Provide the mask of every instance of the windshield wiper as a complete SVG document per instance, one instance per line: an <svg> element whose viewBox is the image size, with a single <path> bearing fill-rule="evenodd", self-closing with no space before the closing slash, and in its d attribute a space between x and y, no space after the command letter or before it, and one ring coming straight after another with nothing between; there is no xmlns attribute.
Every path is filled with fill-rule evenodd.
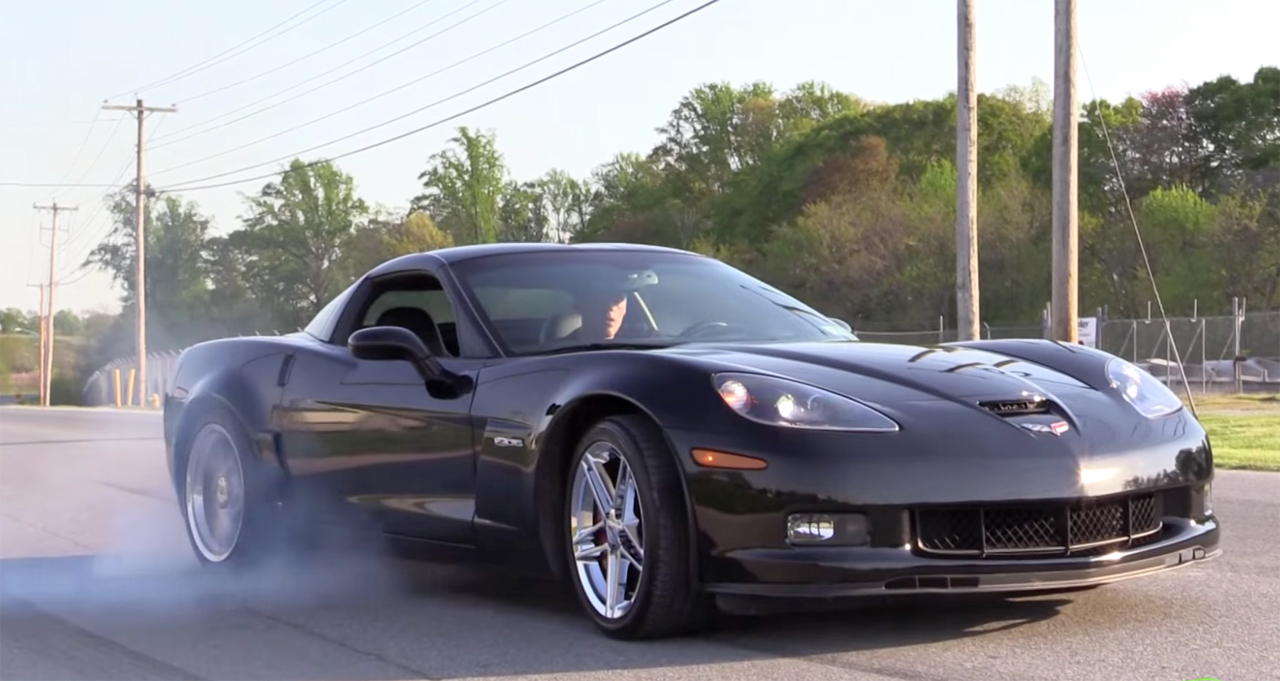
<svg viewBox="0 0 1280 681"><path fill-rule="evenodd" d="M570 345L536 352L529 354L538 355L562 354L571 352L609 350L636 350L668 348L679 344L678 342L666 341L635 341L609 342L605 341Z"/></svg>

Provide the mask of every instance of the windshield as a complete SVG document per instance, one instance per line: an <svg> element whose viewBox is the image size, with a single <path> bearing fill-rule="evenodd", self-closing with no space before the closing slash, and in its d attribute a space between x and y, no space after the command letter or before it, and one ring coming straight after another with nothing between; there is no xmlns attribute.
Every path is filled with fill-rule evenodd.
<svg viewBox="0 0 1280 681"><path fill-rule="evenodd" d="M452 267L463 287L509 353L528 354L588 347L637 346L662 347L696 341L723 341L746 342L856 340L852 333L808 306L757 279L716 260L688 254L645 251L583 250L508 254L484 257L458 263Z"/></svg>

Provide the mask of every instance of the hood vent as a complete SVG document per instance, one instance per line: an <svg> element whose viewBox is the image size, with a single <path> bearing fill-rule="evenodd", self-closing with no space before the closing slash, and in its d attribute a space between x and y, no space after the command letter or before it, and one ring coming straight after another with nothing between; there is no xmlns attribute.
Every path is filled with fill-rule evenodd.
<svg viewBox="0 0 1280 681"><path fill-rule="evenodd" d="M1040 396L1029 396L1015 399L999 400L992 400L979 402L979 406L999 416L1006 417L1050 413L1050 401Z"/></svg>

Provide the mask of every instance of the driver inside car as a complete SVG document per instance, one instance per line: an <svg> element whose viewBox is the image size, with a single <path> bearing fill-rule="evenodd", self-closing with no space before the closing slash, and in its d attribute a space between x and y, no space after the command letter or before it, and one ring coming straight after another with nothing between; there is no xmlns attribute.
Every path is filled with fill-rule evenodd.
<svg viewBox="0 0 1280 681"><path fill-rule="evenodd" d="M595 278L588 282L582 282L572 288L573 308L570 313L554 315L545 322L540 339L543 346L562 346L567 343L574 345L592 344L624 338L651 338L657 335L657 329L642 315L627 325L628 304L631 294L658 284L658 276L651 271L634 271L620 277L613 275Z"/></svg>
<svg viewBox="0 0 1280 681"><path fill-rule="evenodd" d="M570 314L555 315L548 320L543 331L542 341L543 345L588 344L617 339L627 317L630 292L627 288L609 286L600 288L576 291L573 310ZM651 335L653 330L632 325L624 335L646 337Z"/></svg>
<svg viewBox="0 0 1280 681"><path fill-rule="evenodd" d="M577 340L588 342L595 342L614 339L620 330L627 313L628 291L610 288L588 292L578 297L576 307L582 321L581 326L570 336Z"/></svg>

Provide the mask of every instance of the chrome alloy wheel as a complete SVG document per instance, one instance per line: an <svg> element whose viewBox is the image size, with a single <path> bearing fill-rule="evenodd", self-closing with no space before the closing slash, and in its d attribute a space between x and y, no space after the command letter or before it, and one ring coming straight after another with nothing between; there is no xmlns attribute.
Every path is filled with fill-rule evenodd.
<svg viewBox="0 0 1280 681"><path fill-rule="evenodd" d="M187 519L194 545L206 561L222 562L230 555L239 537L244 517L245 501L245 486L239 453L230 434L221 425L210 423L203 426L192 441L186 469L185 502Z"/></svg>
<svg viewBox="0 0 1280 681"><path fill-rule="evenodd" d="M576 469L570 491L570 529L578 579L585 595L600 616L612 620L624 617L636 601L643 569L643 511L633 473L625 460L613 445L600 440L587 448Z"/></svg>

